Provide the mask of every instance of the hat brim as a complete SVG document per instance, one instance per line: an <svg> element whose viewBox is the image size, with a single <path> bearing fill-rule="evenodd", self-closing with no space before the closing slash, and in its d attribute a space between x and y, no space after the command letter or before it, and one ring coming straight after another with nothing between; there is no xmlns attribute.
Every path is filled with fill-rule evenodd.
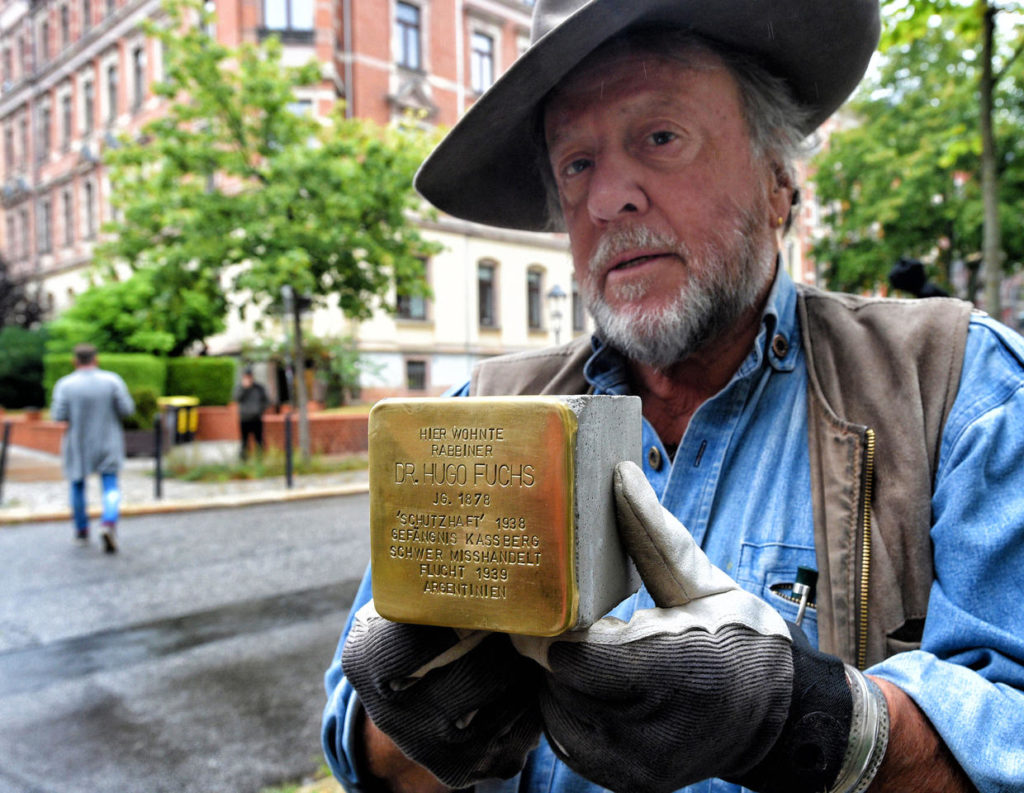
<svg viewBox="0 0 1024 793"><path fill-rule="evenodd" d="M812 0L593 0L533 44L474 104L422 164L414 179L416 190L436 207L456 217L493 226L538 231L551 230L543 180L538 169L536 141L537 108L542 99L581 61L604 42L630 28L648 24L683 29L759 59L770 72L783 78L808 112L805 134L813 131L843 103L861 80L879 40L880 25L878 0L844 0L835 3Z"/></svg>

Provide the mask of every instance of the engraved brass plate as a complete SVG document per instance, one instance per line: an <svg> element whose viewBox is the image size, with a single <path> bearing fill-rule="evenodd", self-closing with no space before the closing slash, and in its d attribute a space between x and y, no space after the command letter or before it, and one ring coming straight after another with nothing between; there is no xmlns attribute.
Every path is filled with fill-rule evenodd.
<svg viewBox="0 0 1024 793"><path fill-rule="evenodd" d="M559 400L543 397L481 397L477 398L384 400L371 410L369 425L371 552L374 601L379 614L396 621L544 636L558 635L577 623L578 599L574 561L574 450L577 416Z"/></svg>

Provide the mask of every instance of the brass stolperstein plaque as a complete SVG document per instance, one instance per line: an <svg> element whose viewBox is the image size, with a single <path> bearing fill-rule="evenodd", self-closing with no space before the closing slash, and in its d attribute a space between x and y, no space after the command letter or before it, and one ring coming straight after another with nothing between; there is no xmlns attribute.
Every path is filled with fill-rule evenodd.
<svg viewBox="0 0 1024 793"><path fill-rule="evenodd" d="M380 615L396 621L544 636L557 635L576 624L579 597L574 567L574 448L578 418L565 404L547 397L382 400L372 410L369 424L371 553L374 602Z"/></svg>

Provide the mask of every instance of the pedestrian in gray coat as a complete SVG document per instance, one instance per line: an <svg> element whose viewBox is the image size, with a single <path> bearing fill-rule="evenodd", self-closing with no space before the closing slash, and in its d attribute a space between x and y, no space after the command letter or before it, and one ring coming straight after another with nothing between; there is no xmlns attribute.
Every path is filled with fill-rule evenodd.
<svg viewBox="0 0 1024 793"><path fill-rule="evenodd" d="M98 368L95 346L80 343L74 350L76 371L59 379L54 388L51 404L51 418L69 423L63 439L63 470L70 483L73 518L77 539L88 542L89 524L86 508L85 487L88 475L94 472L100 474L102 486L102 538L107 554L117 551L116 526L119 515L120 497L118 474L124 459L124 440L121 420L134 412L135 406L124 381L118 374Z"/></svg>

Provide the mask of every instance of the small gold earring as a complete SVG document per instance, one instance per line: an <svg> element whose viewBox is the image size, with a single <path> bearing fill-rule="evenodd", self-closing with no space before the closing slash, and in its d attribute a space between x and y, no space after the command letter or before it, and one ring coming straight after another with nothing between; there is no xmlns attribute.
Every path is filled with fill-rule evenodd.
<svg viewBox="0 0 1024 793"><path fill-rule="evenodd" d="M784 218L780 216L780 217L777 218L777 226L781 227L784 223Z"/></svg>

